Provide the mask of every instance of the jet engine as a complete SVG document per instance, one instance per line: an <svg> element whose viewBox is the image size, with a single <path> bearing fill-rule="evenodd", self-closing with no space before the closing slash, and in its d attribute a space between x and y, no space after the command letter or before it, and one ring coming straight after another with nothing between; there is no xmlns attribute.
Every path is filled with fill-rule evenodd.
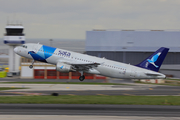
<svg viewBox="0 0 180 120"><path fill-rule="evenodd" d="M56 70L60 72L69 72L74 71L72 68L72 66L64 63L58 62L56 66Z"/></svg>

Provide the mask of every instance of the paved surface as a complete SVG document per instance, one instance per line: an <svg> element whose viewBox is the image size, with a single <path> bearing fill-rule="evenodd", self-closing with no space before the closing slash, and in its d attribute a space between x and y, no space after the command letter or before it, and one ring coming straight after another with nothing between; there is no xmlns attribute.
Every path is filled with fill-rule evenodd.
<svg viewBox="0 0 180 120"><path fill-rule="evenodd" d="M131 80L126 79L128 80L121 80L117 79L109 80L99 79L95 80L85 79L84 81L80 81L77 79L67 80L69 79L24 79L14 78L16 79L9 77L11 78L0 78L0 83L1 81L12 82L89 82L102 83L106 82L115 83L135 83Z"/></svg>
<svg viewBox="0 0 180 120"><path fill-rule="evenodd" d="M50 119L57 120L180 120L180 118L178 117L156 117L140 116L95 116L90 115L86 116L82 115L69 115L71 116L63 115L0 115L0 118L3 120L52 120Z"/></svg>
<svg viewBox="0 0 180 120"><path fill-rule="evenodd" d="M70 120L89 120L93 119L100 120L117 120L121 119L126 120L136 120L134 119L141 120L149 119L158 120L180 120L180 106L172 106L138 105L90 105L58 104L0 104L0 119L5 120L41 120L39 119L47 120L51 119L56 120L63 119ZM0 95L11 95L34 94L40 94L49 95L54 92L64 95L94 95L180 95L180 86L170 86L148 85L142 85L138 84L130 85L87 85L76 85L64 84L59 86L58 84L43 85L41 84L0 84L1 87L28 87L32 89L30 89L1 91ZM132 82L121 81L120 83L124 83L133 84ZM33 80L37 82L44 81L46 80ZM32 82L32 80L27 80L27 82ZM47 80L49 83L53 81L51 80ZM105 82L105 81L99 80L98 82ZM25 81L20 79L19 82ZM10 80L0 80L3 81L10 81ZM55 83L58 80L53 80ZM68 80L61 81L59 82L64 82ZM90 82L93 80L89 81L88 80L85 82ZM77 80L72 82L79 82ZM16 80L11 80L12 81Z"/></svg>
<svg viewBox="0 0 180 120"><path fill-rule="evenodd" d="M50 95L55 92L60 94L61 95L105 95L175 95L179 96L180 94L180 87L178 86L169 86L153 85L149 85L145 84L141 85L99 85L88 85L66 84L0 84L0 87L12 87L31 88L29 89L21 89L9 90L5 90L0 92L0 95L20 95L24 94L41 95Z"/></svg>
<svg viewBox="0 0 180 120"><path fill-rule="evenodd" d="M0 104L0 114L3 115L91 115L110 116L143 116L162 117L180 117L180 106L167 106L147 105L94 105L72 104Z"/></svg>
<svg viewBox="0 0 180 120"><path fill-rule="evenodd" d="M29 89L17 89L13 90L14 91L45 91L43 90L51 91L55 91L53 90L57 91L59 90L64 91L68 91L72 90L74 91L85 90L133 90L134 88L130 86L126 86L122 85L123 86L106 85L92 85L76 84L0 84L0 87L14 87L27 88L31 88ZM8 91L12 91L12 90L5 90ZM140 89L144 89L142 88L137 88Z"/></svg>

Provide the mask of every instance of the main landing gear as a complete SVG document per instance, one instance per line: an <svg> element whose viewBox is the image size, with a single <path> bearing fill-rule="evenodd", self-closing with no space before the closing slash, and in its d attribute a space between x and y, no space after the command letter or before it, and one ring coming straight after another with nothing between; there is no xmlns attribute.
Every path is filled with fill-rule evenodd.
<svg viewBox="0 0 180 120"><path fill-rule="evenodd" d="M79 79L81 81L83 81L85 78L84 74L83 76L80 76Z"/></svg>
<svg viewBox="0 0 180 120"><path fill-rule="evenodd" d="M83 71L80 71L81 75L79 78L80 81L83 81L85 78L84 74L83 76Z"/></svg>
<svg viewBox="0 0 180 120"><path fill-rule="evenodd" d="M35 61L33 59L32 63L33 64L28 67L31 69L33 68L33 65Z"/></svg>

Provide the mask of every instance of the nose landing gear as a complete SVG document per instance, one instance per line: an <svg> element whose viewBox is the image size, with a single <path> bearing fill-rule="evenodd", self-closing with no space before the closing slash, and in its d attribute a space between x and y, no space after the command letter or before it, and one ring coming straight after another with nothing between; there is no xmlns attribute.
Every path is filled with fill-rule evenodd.
<svg viewBox="0 0 180 120"><path fill-rule="evenodd" d="M33 65L30 65L29 68L32 69L33 67Z"/></svg>
<svg viewBox="0 0 180 120"><path fill-rule="evenodd" d="M33 64L28 67L31 69L33 68L33 65L35 61L33 59L32 63Z"/></svg>

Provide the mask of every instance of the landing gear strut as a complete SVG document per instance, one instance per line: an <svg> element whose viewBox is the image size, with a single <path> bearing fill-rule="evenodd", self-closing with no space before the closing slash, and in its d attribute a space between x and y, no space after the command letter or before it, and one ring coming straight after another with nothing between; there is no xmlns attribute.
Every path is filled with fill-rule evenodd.
<svg viewBox="0 0 180 120"><path fill-rule="evenodd" d="M33 59L32 63L33 64L28 67L31 69L33 68L33 65L35 61Z"/></svg>
<svg viewBox="0 0 180 120"><path fill-rule="evenodd" d="M78 71L82 74L81 75L79 78L80 81L83 81L85 78L84 74L83 76L83 71Z"/></svg>

